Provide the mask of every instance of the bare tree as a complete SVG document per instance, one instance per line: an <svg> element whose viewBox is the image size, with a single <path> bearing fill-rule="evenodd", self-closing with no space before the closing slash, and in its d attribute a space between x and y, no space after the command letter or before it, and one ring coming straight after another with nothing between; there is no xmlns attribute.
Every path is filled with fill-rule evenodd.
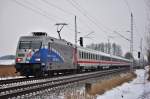
<svg viewBox="0 0 150 99"><path fill-rule="evenodd" d="M122 50L121 46L116 44L117 43L110 44L112 43L103 43L103 42L99 44L92 44L85 46L88 48L96 50L110 54L118 56L122 56ZM112 53L111 54L111 52L112 52Z"/></svg>

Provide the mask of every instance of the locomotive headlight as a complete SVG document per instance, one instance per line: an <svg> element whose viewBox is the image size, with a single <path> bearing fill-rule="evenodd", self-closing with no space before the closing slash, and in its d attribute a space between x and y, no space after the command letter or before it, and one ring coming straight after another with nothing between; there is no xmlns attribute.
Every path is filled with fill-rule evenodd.
<svg viewBox="0 0 150 99"><path fill-rule="evenodd" d="M36 58L35 61L40 61L40 58Z"/></svg>
<svg viewBox="0 0 150 99"><path fill-rule="evenodd" d="M20 62L24 59L21 58L16 58L16 62Z"/></svg>

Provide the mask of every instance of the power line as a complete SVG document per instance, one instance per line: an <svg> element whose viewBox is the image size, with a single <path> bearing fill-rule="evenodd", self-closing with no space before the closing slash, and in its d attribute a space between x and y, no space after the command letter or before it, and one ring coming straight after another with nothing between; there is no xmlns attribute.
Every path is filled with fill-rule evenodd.
<svg viewBox="0 0 150 99"><path fill-rule="evenodd" d="M12 1L21 6L32 11L33 12L42 16L52 21L56 20L55 21L57 20L55 19L54 19L51 17L50 17L38 10L33 9L33 8L22 3L17 1L18 0L12 0Z"/></svg>
<svg viewBox="0 0 150 99"><path fill-rule="evenodd" d="M31 5L32 7L28 6L26 4L24 4L16 0L14 0L15 3L25 8L26 8L38 14L40 14L42 16L46 17L48 19L54 21L54 20L57 21L55 18L53 18L44 13L48 13L40 8L41 8L33 6L33 4L31 3L26 1L27 4ZM80 13L82 13L83 15L86 16L88 19L91 20L92 23L94 23L97 27L99 27L96 22L94 22L93 20L89 18L89 16L87 16L87 14L82 13L82 11L80 11L80 9L78 9L78 7L74 6L75 8L77 8L79 12L80 11ZM39 10L36 10L33 7L34 7ZM106 31L103 31L103 32L108 33ZM74 5L73 3L72 5ZM54 16L55 17L55 16ZM102 30L101 30L102 31ZM118 34L118 33L117 34Z"/></svg>
<svg viewBox="0 0 150 99"><path fill-rule="evenodd" d="M32 11L33 12L44 17L47 19L51 21L53 21L56 22L57 20L55 18L53 18L46 14L46 13L43 12L43 10L40 9L40 8L38 8L39 10L36 10L37 9L37 6L36 9L35 8L33 8L34 6L31 7L30 6L28 6L25 4L18 1L16 0L13 0L13 2L14 2L20 6L24 7L25 8ZM68 28L70 30L72 31L72 29ZM28 2L28 4L32 5ZM39 10L41 10L39 11Z"/></svg>
<svg viewBox="0 0 150 99"><path fill-rule="evenodd" d="M132 41L131 40L121 34L116 31L113 32L117 34L128 41Z"/></svg>
<svg viewBox="0 0 150 99"><path fill-rule="evenodd" d="M97 26L99 30L105 32L103 33L107 33L108 32L104 30L100 27L99 26L96 22L91 19L88 15L80 10L79 7L77 7L74 3L69 0L66 0L76 9L85 17L90 21L96 26Z"/></svg>
<svg viewBox="0 0 150 99"><path fill-rule="evenodd" d="M77 3L76 1L72 0L75 4L72 3L72 2L70 2L75 7L78 9L78 11L80 11L82 13L82 12L85 12L83 13L84 16L87 17L88 19L91 20L92 22L93 23L96 24L97 27L99 27L99 25L96 22L98 22L100 24L93 16L89 16L86 10ZM120 32L114 31L111 29L103 25L101 22L101 24L107 31L111 31L110 33L115 33L115 34L118 34L121 37L129 41L129 42L130 40L118 32ZM102 30L103 32L108 33L105 30ZM78 5L78 7L75 6L75 4ZM82 8L82 11L79 8ZM93 20L90 19L92 18ZM128 4L128 2L126 2ZM90 17L92 17L90 18ZM130 7L129 7L130 8ZM84 10L84 11L83 10ZM94 21L93 20L94 20Z"/></svg>
<svg viewBox="0 0 150 99"><path fill-rule="evenodd" d="M46 0L40 0L43 2L48 5L53 7L67 14L75 16L75 14L71 12L69 12L64 9L62 9L62 8L55 5Z"/></svg>
<svg viewBox="0 0 150 99"><path fill-rule="evenodd" d="M24 0L25 2L33 7L46 14L50 16L54 16L52 17L56 18L56 16L52 15L53 14L49 15L50 14L46 11L41 9L41 8L34 5L30 2L26 0ZM57 19L63 20L65 19L59 18L57 17Z"/></svg>
<svg viewBox="0 0 150 99"><path fill-rule="evenodd" d="M82 10L88 17L92 19L96 22L98 23L99 26L99 24L107 30L112 32L112 30L104 25L103 26L102 22L98 22L100 21L98 20L87 12L81 5L80 7L80 4L74 0L71 1L74 2L77 6L78 4L78 7L82 9Z"/></svg>
<svg viewBox="0 0 150 99"><path fill-rule="evenodd" d="M62 7L58 7L58 6L53 4L46 0L40 0L49 6L53 7L61 11L62 12L63 12L70 15L75 16L75 14L71 12L67 11L66 10L61 8ZM90 27L86 24L85 25L89 27L87 28L92 28ZM84 21L80 19L80 18L78 19L82 21ZM82 30L84 30L83 28ZM83 23L84 25L84 22ZM70 25L70 24L69 23L69 25ZM79 28L80 28L80 27L79 26Z"/></svg>
<svg viewBox="0 0 150 99"><path fill-rule="evenodd" d="M74 4L70 1L68 1L72 6L80 12L83 16L88 18L88 20L93 21L90 19L89 18L87 15L88 14L82 13L83 12L79 9L80 8L75 5L77 4ZM87 26L86 29L87 27L91 29L92 29L88 24L88 23L85 24L85 23L80 17L79 20L80 20ZM93 23L93 22L92 21L92 23ZM94 24L95 24L95 23L94 22Z"/></svg>

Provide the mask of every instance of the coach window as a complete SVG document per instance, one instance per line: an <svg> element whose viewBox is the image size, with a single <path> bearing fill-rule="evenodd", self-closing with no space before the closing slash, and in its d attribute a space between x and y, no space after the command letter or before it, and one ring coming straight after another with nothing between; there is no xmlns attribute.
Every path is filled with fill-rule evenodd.
<svg viewBox="0 0 150 99"><path fill-rule="evenodd" d="M85 56L83 51L83 56L82 56L84 60L84 58Z"/></svg>
<svg viewBox="0 0 150 99"><path fill-rule="evenodd" d="M88 58L88 52L87 54L87 60Z"/></svg>
<svg viewBox="0 0 150 99"><path fill-rule="evenodd" d="M100 55L98 55L98 60L100 60Z"/></svg>
<svg viewBox="0 0 150 99"><path fill-rule="evenodd" d="M81 60L81 52L79 50L79 57Z"/></svg>
<svg viewBox="0 0 150 99"><path fill-rule="evenodd" d="M92 54L90 52L90 59L92 59Z"/></svg>
<svg viewBox="0 0 150 99"><path fill-rule="evenodd" d="M94 58L94 53L93 55L93 60Z"/></svg>
<svg viewBox="0 0 150 99"><path fill-rule="evenodd" d="M91 53L89 53L89 59L91 59Z"/></svg>
<svg viewBox="0 0 150 99"><path fill-rule="evenodd" d="M84 53L85 58L84 56L85 60L86 58L86 53Z"/></svg>
<svg viewBox="0 0 150 99"><path fill-rule="evenodd" d="M94 54L92 54L92 59L94 59Z"/></svg>
<svg viewBox="0 0 150 99"><path fill-rule="evenodd" d="M87 60L88 58L88 52L87 54Z"/></svg>
<svg viewBox="0 0 150 99"><path fill-rule="evenodd" d="M93 60L94 58L94 53L93 55Z"/></svg>
<svg viewBox="0 0 150 99"><path fill-rule="evenodd" d="M104 55L104 60L108 61L107 60L107 57L105 56Z"/></svg>
<svg viewBox="0 0 150 99"><path fill-rule="evenodd" d="M85 53L83 51L83 59L85 59Z"/></svg>
<svg viewBox="0 0 150 99"><path fill-rule="evenodd" d="M101 60L104 60L104 56L100 57L103 59Z"/></svg>
<svg viewBox="0 0 150 99"><path fill-rule="evenodd" d="M108 57L105 57L106 62L108 59Z"/></svg>
<svg viewBox="0 0 150 99"><path fill-rule="evenodd" d="M92 59L91 52L90 54L90 59Z"/></svg>
<svg viewBox="0 0 150 99"><path fill-rule="evenodd" d="M86 59L88 59L88 53L86 53Z"/></svg>
<svg viewBox="0 0 150 99"><path fill-rule="evenodd" d="M86 60L88 58L88 54L86 52Z"/></svg>
<svg viewBox="0 0 150 99"><path fill-rule="evenodd" d="M96 55L96 60L98 60L98 55Z"/></svg>
<svg viewBox="0 0 150 99"><path fill-rule="evenodd" d="M107 57L107 60L110 61L110 57Z"/></svg>
<svg viewBox="0 0 150 99"><path fill-rule="evenodd" d="M90 52L90 59L92 59L92 54Z"/></svg>
<svg viewBox="0 0 150 99"><path fill-rule="evenodd" d="M93 60L94 58L94 54L92 54Z"/></svg>

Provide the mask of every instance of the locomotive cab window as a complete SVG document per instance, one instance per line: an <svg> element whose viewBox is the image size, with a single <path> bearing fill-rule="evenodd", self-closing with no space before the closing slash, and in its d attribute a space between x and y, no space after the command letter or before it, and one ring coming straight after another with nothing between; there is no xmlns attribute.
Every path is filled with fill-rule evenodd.
<svg viewBox="0 0 150 99"><path fill-rule="evenodd" d="M31 48L33 49L37 49L41 48L42 43L38 41L32 41L31 44Z"/></svg>
<svg viewBox="0 0 150 99"><path fill-rule="evenodd" d="M30 42L28 41L20 41L19 45L19 49L26 49L30 48Z"/></svg>
<svg viewBox="0 0 150 99"><path fill-rule="evenodd" d="M19 49L37 49L41 48L42 43L38 41L20 41L19 45Z"/></svg>

